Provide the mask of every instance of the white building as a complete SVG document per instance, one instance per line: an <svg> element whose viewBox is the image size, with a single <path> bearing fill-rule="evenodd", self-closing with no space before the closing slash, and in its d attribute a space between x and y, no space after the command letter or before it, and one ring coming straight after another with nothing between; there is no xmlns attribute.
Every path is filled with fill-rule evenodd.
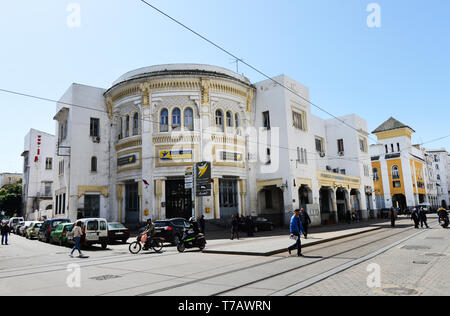
<svg viewBox="0 0 450 316"><path fill-rule="evenodd" d="M23 174L19 173L0 173L0 188L1 188L6 185L17 184L23 178Z"/></svg>
<svg viewBox="0 0 450 316"><path fill-rule="evenodd" d="M55 146L55 136L32 128L25 137L24 142L24 152L21 154L24 158L24 170L22 184L22 191L23 213L25 219L34 220L45 218L51 218L53 206L52 198L53 194L53 177Z"/></svg>
<svg viewBox="0 0 450 316"><path fill-rule="evenodd" d="M145 67L122 75L108 90L76 84L70 87L57 105L55 118L57 142L53 176L53 217L68 217L72 220L82 217L99 216L112 221L120 221L132 226L144 222L147 218L160 219L204 214L207 220L229 220L233 214L267 216L277 224L286 223L295 208L306 207L315 225L344 221L347 211L353 210L363 218L369 218L369 211L374 209L373 185L367 141L367 122L355 114L336 119L324 120L311 114L308 89L284 75L274 79L298 92L301 97L268 80L253 85L247 78L226 69L209 65L180 64ZM211 188L202 189L205 196L194 196L184 180L187 168L204 161L211 163Z"/></svg>
<svg viewBox="0 0 450 316"><path fill-rule="evenodd" d="M57 150L55 158L55 166L53 175L54 183L54 202L53 217L66 217L72 220L84 217L101 217L109 219L114 218L109 208L110 176L110 140L111 128L103 94L106 90L78 84L72 84L58 103L54 119L56 123Z"/></svg>
<svg viewBox="0 0 450 316"><path fill-rule="evenodd" d="M428 150L427 152L431 155L432 159L432 164L435 176L437 189L437 194L438 206L441 206L444 201L447 206L450 205L450 198L449 194L450 186L449 187L450 179L450 171L449 167L450 161L448 152L444 149L437 150Z"/></svg>
<svg viewBox="0 0 450 316"><path fill-rule="evenodd" d="M369 218L369 210L373 209L373 183L370 171L370 158L367 142L367 124L362 118L352 115L336 119L324 120L311 114L308 88L285 76L278 76L273 79L297 93L291 92L270 80L257 83L255 121L256 127L262 129L258 145L268 140L266 148L259 147L260 160L255 175L257 189L251 188L251 194L256 193L252 198L252 205L256 205L259 213L271 218L275 223L277 214L286 223L295 208L306 208L315 225L345 221L346 211L354 209L361 218ZM345 126L343 122L351 127Z"/></svg>

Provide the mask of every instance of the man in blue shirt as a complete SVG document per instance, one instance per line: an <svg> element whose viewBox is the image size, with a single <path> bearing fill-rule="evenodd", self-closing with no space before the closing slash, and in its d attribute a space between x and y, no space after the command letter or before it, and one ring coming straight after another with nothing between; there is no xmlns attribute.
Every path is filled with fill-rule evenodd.
<svg viewBox="0 0 450 316"><path fill-rule="evenodd" d="M301 252L301 242L300 235L304 233L304 229L301 220L300 215L300 211L301 210L297 209L292 217L290 221L290 228L291 238L297 237L295 244L294 244L288 248L289 255L290 253L291 255L291 251L297 248L297 252L298 256L303 256Z"/></svg>

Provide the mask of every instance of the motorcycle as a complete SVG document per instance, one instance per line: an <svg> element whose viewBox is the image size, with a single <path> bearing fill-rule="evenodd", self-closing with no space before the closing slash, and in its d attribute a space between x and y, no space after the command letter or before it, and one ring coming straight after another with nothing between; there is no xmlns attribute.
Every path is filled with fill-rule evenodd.
<svg viewBox="0 0 450 316"><path fill-rule="evenodd" d="M156 237L148 238L148 240L146 235L138 235L136 241L132 242L129 247L129 249L130 253L134 254L138 254L142 249L144 250L148 250L151 248L157 253L161 253L161 252L163 248L163 241L165 241L161 238Z"/></svg>
<svg viewBox="0 0 450 316"><path fill-rule="evenodd" d="M180 241L177 246L177 250L180 252L184 252L186 248L197 248L197 247L201 250L203 250L206 246L206 240L205 236L201 233L197 233L191 228L189 229L185 229L183 233L183 235Z"/></svg>
<svg viewBox="0 0 450 316"><path fill-rule="evenodd" d="M440 218L439 223L440 221L440 225L444 228L448 228L449 224L449 219L447 218Z"/></svg>

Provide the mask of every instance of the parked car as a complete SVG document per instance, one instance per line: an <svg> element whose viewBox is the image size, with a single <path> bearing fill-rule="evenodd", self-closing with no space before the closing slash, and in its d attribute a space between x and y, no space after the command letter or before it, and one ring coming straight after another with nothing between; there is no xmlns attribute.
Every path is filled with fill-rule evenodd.
<svg viewBox="0 0 450 316"><path fill-rule="evenodd" d="M74 223L64 223L56 226L54 230L51 233L51 238L50 242L60 244L58 245L63 246L67 245L68 235L71 233L74 226Z"/></svg>
<svg viewBox="0 0 450 316"><path fill-rule="evenodd" d="M184 229L190 227L190 222L183 218L174 218L172 219L162 220L154 222L156 233L155 237L163 238L165 242L169 242L173 245L177 245L182 237Z"/></svg>
<svg viewBox="0 0 450 316"><path fill-rule="evenodd" d="M16 233L20 236L26 237L25 236L25 234L27 230L33 222L34 221L26 221L25 220L24 225L23 225L18 228L18 233Z"/></svg>
<svg viewBox="0 0 450 316"><path fill-rule="evenodd" d="M25 224L25 222L20 222L14 226L11 230L14 234L19 235L20 228L22 228Z"/></svg>
<svg viewBox="0 0 450 316"><path fill-rule="evenodd" d="M81 221L83 234L81 238L81 246L83 247L90 246L96 244L101 244L102 249L106 249L108 244L108 227L106 219L98 218L87 218L85 219L81 219L76 222ZM75 244L72 232L67 237L67 244Z"/></svg>
<svg viewBox="0 0 450 316"><path fill-rule="evenodd" d="M273 231L275 226L274 225L268 218L258 216L260 217L256 217L252 218L253 222L254 232L263 231ZM240 223L239 225L239 229L244 232L246 232L247 231L246 218L243 218Z"/></svg>
<svg viewBox="0 0 450 316"><path fill-rule="evenodd" d="M38 240L41 241L48 243L50 242L51 234L59 224L65 223L69 223L71 222L69 219L65 218L59 218L57 219L51 219L44 221L44 222L40 228L38 235Z"/></svg>
<svg viewBox="0 0 450 316"><path fill-rule="evenodd" d="M39 230L43 223L44 222L33 222L27 230L25 234L25 237L28 239L38 238L38 236Z"/></svg>
<svg viewBox="0 0 450 316"><path fill-rule="evenodd" d="M9 224L8 224L11 230L11 232L15 232L15 229L17 225L24 222L24 218L22 217L13 217L9 219Z"/></svg>
<svg viewBox="0 0 450 316"><path fill-rule="evenodd" d="M111 242L115 241L120 240L124 243L126 243L130 236L130 230L121 223L115 222L111 223L108 223L108 241Z"/></svg>

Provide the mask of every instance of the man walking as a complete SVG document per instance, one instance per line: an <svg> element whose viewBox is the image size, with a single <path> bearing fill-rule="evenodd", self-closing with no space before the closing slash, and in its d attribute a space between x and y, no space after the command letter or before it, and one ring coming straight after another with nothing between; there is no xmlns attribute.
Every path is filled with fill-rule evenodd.
<svg viewBox="0 0 450 316"><path fill-rule="evenodd" d="M411 214L411 218L414 222L416 230L417 229L419 228L419 221L420 221L418 212L416 208L414 208Z"/></svg>
<svg viewBox="0 0 450 316"><path fill-rule="evenodd" d="M397 216L396 212L393 207L392 209L391 207L389 215L391 220L391 227L395 228L395 224Z"/></svg>
<svg viewBox="0 0 450 316"><path fill-rule="evenodd" d="M305 239L307 239L308 232L308 228L311 223L311 220L307 212L302 208L300 211L300 216L301 222L303 226Z"/></svg>
<svg viewBox="0 0 450 316"><path fill-rule="evenodd" d="M5 220L0 228L1 234L1 239L2 245L8 245L8 235L10 232L10 228Z"/></svg>
<svg viewBox="0 0 450 316"><path fill-rule="evenodd" d="M421 223L421 227L422 229L425 223L426 228L430 228L429 227L427 223L427 217L426 213L423 208L424 207L420 207L419 213L420 225Z"/></svg>
<svg viewBox="0 0 450 316"><path fill-rule="evenodd" d="M289 254L291 254L291 251L297 248L297 253L298 257L303 256L301 251L301 239L300 237L304 232L300 216L300 211L301 210L297 209L292 217L290 221L290 228L291 238L296 239L296 243L291 246L288 249Z"/></svg>

